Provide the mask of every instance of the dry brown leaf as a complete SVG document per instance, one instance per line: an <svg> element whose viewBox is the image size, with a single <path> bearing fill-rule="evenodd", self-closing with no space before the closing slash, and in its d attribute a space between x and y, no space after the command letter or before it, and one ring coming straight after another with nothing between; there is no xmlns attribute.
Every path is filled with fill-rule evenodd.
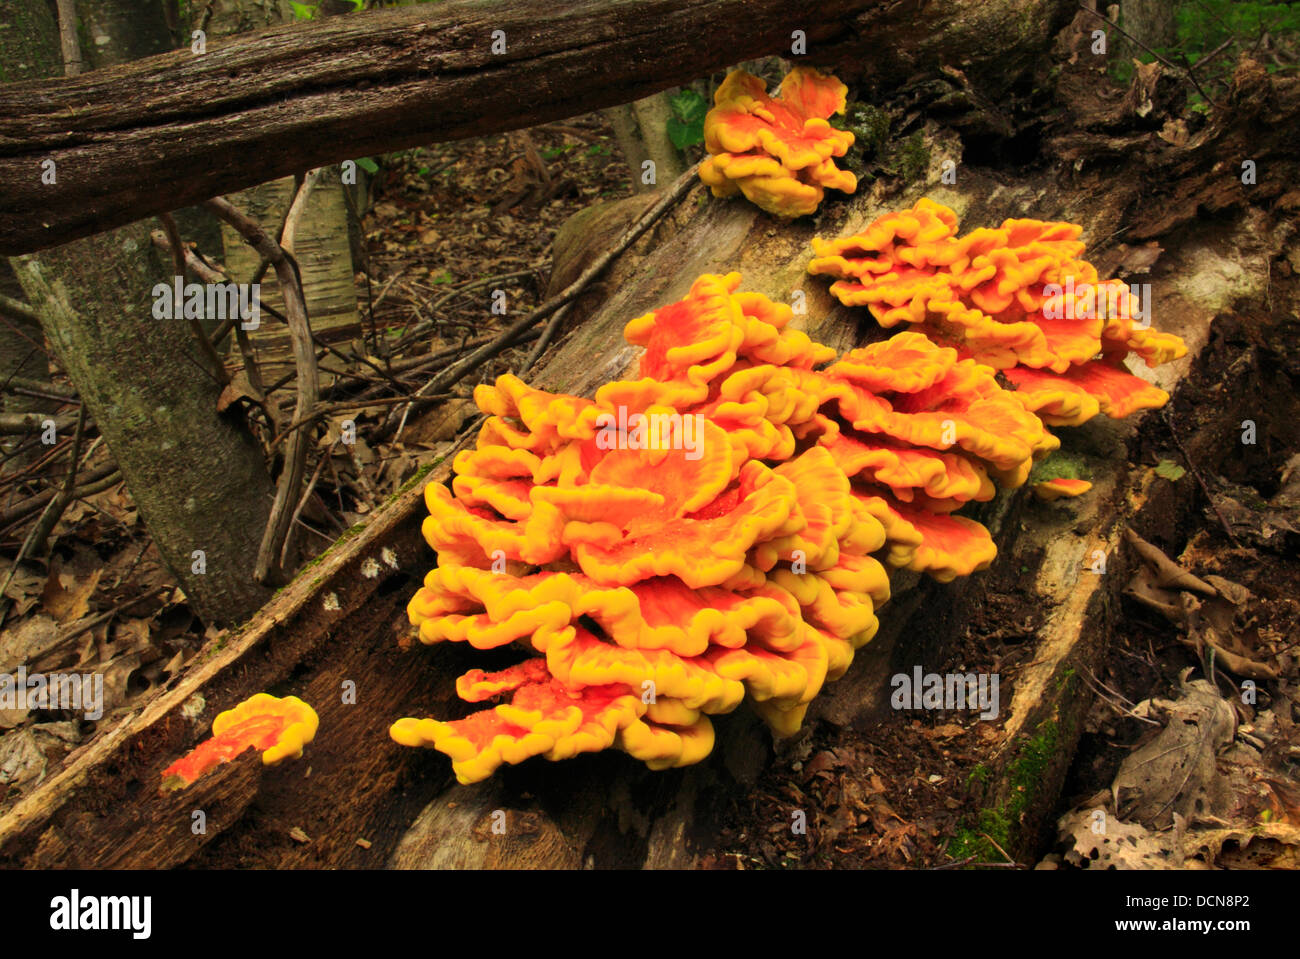
<svg viewBox="0 0 1300 959"><path fill-rule="evenodd" d="M62 626L88 615L90 599L98 585L104 567L99 566L82 575L64 567L62 561L56 558L52 566L41 597L42 608Z"/></svg>
<svg viewBox="0 0 1300 959"><path fill-rule="evenodd" d="M0 672L13 673L18 666L45 653L59 643L59 631L54 619L44 614L34 614L23 620L14 627L6 630L0 638Z"/></svg>
<svg viewBox="0 0 1300 959"><path fill-rule="evenodd" d="M1185 684L1179 700L1145 700L1133 710L1138 715L1166 717L1166 723L1159 733L1124 759L1112 787L1113 803L1120 818L1158 829L1171 825L1175 813L1190 821L1221 813L1228 800L1223 783L1218 776L1216 759L1220 750L1232 742L1236 731L1236 716L1230 705L1204 679Z"/></svg>

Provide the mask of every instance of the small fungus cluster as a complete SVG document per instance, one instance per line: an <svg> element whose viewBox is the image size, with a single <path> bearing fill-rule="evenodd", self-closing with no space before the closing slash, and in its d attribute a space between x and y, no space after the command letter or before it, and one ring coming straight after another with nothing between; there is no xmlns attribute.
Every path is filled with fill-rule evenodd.
<svg viewBox="0 0 1300 959"><path fill-rule="evenodd" d="M815 212L828 188L852 194L858 185L854 173L837 168L833 158L844 156L855 141L853 133L832 127L828 118L845 110L847 89L839 80L810 68L798 67L782 80L778 97L768 97L762 80L740 69L729 74L715 93L715 106L707 114L704 125L705 146L710 156L700 165L700 178L718 198L740 193L762 209L777 216L791 218Z"/></svg>
<svg viewBox="0 0 1300 959"><path fill-rule="evenodd" d="M258 693L234 707L217 715L212 724L212 737L163 771L163 791L187 787L215 767L230 761L251 747L261 751L263 765L274 765L286 759L301 757L305 744L312 742L318 727L318 718L311 706L296 697L278 698L265 693Z"/></svg>
<svg viewBox="0 0 1300 959"><path fill-rule="evenodd" d="M877 629L876 610L889 598L889 567L906 567L944 581L987 567L997 551L986 528L955 511L1027 481L1034 459L1060 445L1044 423L1080 422L1081 401L1066 414L1063 396L1085 396L1112 415L1122 415L1112 394L1105 403L1081 384L1101 364L1107 383L1143 382L1123 370L1119 358L1130 348L1152 363L1180 353L1181 342L1118 322L1084 322L1082 335L1040 322L1041 287L1072 268L1090 276L1073 226L1019 221L957 241L951 211L923 200L912 212L884 217L859 236L819 245L812 272L841 275L834 289L843 301L867 304L886 326L906 320L917 327L838 356L791 326L792 309L740 288L740 274L703 275L684 299L629 322L625 338L644 348L637 379L607 383L590 399L535 390L508 374L474 392L486 419L474 448L457 455L452 486L429 484L424 532L439 561L407 609L423 643L464 642L478 649L523 648L527 658L497 673L472 669L455 683L463 701L497 703L458 720L400 719L390 730L399 743L434 747L450 756L461 783L480 781L501 765L541 755L554 760L615 746L657 769L698 762L715 740L709 716L731 711L746 697L778 736L794 733L825 680L838 678ZM1037 388L1004 389L996 371L1055 376L1065 383L1050 403ZM1155 404L1156 390L1123 410Z"/></svg>

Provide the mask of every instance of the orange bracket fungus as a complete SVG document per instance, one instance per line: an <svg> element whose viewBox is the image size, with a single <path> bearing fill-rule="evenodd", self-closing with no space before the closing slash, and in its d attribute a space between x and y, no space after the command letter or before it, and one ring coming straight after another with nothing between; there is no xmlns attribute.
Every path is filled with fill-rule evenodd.
<svg viewBox="0 0 1300 959"><path fill-rule="evenodd" d="M1092 484L1084 480L1068 478L1057 478L1035 483L1033 489L1036 496L1040 499L1048 502L1063 498L1069 498L1079 496L1091 489Z"/></svg>
<svg viewBox="0 0 1300 959"><path fill-rule="evenodd" d="M988 566L996 551L987 529L954 511L1025 481L1035 454L1054 445L1038 419L998 382L992 370L910 331L839 356L790 326L791 308L739 289L740 275L701 275L685 298L627 323L626 338L643 348L638 378L604 384L591 400L533 390L511 375L475 390L475 401L487 416L475 448L458 454L452 487L429 484L424 532L439 559L407 609L423 643L462 642L479 649L517 648L525 655L517 665L492 673L472 669L455 684L461 700L492 705L457 720L401 718L390 729L395 741L442 750L464 784L484 779L502 764L618 748L658 769L697 762L713 748L712 716L728 713L746 699L777 735L792 735L826 680L839 678L878 627L876 612L889 596L889 567L908 567L945 581Z"/></svg>
<svg viewBox="0 0 1300 959"><path fill-rule="evenodd" d="M212 723L213 736L163 771L163 791L185 788L216 766L230 761L250 748L262 750L262 764L273 765L285 759L301 757L305 745L313 740L318 726L318 716L308 704L293 696L281 699L265 693L259 693L217 716Z"/></svg>
<svg viewBox="0 0 1300 959"><path fill-rule="evenodd" d="M853 133L831 127L828 118L845 110L847 89L839 80L810 68L796 67L782 80L778 97L768 97L762 80L740 69L729 74L715 93L715 105L707 114L704 125L705 145L710 156L700 165L700 178L718 198L740 193L763 210L789 219L817 211L827 187L851 194L858 184L854 173L835 167L834 158L844 156L855 141Z"/></svg>
<svg viewBox="0 0 1300 959"><path fill-rule="evenodd" d="M911 323L911 329L840 355L791 327L791 308L740 289L740 274L699 276L685 298L628 322L624 336L642 349L638 379L606 383L589 399L537 391L511 375L475 389L475 402L487 416L473 448L457 455L451 487L429 484L424 534L439 560L407 607L422 643L459 642L481 650L514 647L522 660L496 673L472 669L455 683L462 701L491 704L460 719L401 718L390 729L397 743L440 749L463 784L483 780L501 765L617 748L657 769L697 762L713 749L712 719L747 700L778 736L793 734L825 682L841 676L878 627L877 611L890 597L889 568L905 567L945 582L988 567L997 552L987 528L958 511L1028 481L1034 462L1060 445L1046 425L1079 422L1100 411L1116 416L1164 402L1164 394L1123 368L1129 351L1153 365L1183 353L1182 341L1136 324L1125 314L1090 315L1078 280L1113 294L1119 284L1098 284L1072 225L1016 220L957 239L953 212L923 199L913 210L883 217L858 236L818 244L811 271L840 277L831 289L844 303L867 305L884 326ZM733 74L720 91L709 145L744 157L760 149L802 172L819 148L789 136L790 130L819 131L844 96L815 71L794 71L783 86L783 102L768 100L754 77ZM1050 316L1054 283L1069 291L1082 317ZM1076 495L1087 483L1058 481L1036 485L1039 495ZM737 168L714 162L710 176Z"/></svg>
<svg viewBox="0 0 1300 959"><path fill-rule="evenodd" d="M1128 370L1125 360L1132 353L1151 368L1184 355L1187 349L1179 337L1150 329L1150 302L1143 304L1131 288L1118 280L1101 280L1094 266L1082 258L1085 248L1077 224L1011 218L995 229L979 228L959 238L953 210L923 198L911 209L882 216L858 234L833 240L814 239L809 273L836 277L830 291L846 306L866 306L884 328L910 323L933 341L956 348L959 354L999 371L1014 388L1016 398L1048 426L1077 425L1102 412L1115 419L1165 404L1168 394Z"/></svg>

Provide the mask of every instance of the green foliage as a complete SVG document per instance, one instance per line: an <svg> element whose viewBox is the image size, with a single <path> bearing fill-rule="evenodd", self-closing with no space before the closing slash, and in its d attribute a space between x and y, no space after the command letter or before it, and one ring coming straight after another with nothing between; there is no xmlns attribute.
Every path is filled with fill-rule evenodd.
<svg viewBox="0 0 1300 959"><path fill-rule="evenodd" d="M1146 64L1161 59L1184 68L1194 67L1197 80L1215 98L1225 88L1242 53L1251 51L1270 73L1296 68L1296 58L1300 51L1300 2L1270 2L1266 0L1178 0L1175 5L1176 40L1172 45L1152 47L1151 51L1140 50L1135 58ZM1115 57L1109 67L1111 78L1126 86L1132 79L1134 67L1130 57ZM1190 111L1205 114L1211 107L1199 92L1189 89L1187 105ZM1269 48L1261 48L1266 36Z"/></svg>
<svg viewBox="0 0 1300 959"><path fill-rule="evenodd" d="M695 90L688 88L680 91L669 100L673 116L667 121L667 132L670 140L677 149L684 150L689 147L704 142L703 124L707 111L707 103L704 97Z"/></svg>
<svg viewBox="0 0 1300 959"><path fill-rule="evenodd" d="M1185 469L1177 464L1170 460L1161 460L1154 469L1157 475L1175 482L1185 475Z"/></svg>
<svg viewBox="0 0 1300 959"><path fill-rule="evenodd" d="M371 158L367 157L363 157L356 161L358 166L367 173L373 176L379 172L379 165Z"/></svg>
<svg viewBox="0 0 1300 959"><path fill-rule="evenodd" d="M290 0L290 6L295 19L304 20L313 20L319 11L319 4L309 4ZM354 12L365 8L365 0L346 0L353 5Z"/></svg>
<svg viewBox="0 0 1300 959"><path fill-rule="evenodd" d="M1002 862L1002 852L1013 844L1021 815L1028 810L1061 748L1061 732L1053 719L1040 724L1033 735L1022 742L1017 757L1006 766L1007 800L1002 805L980 809L974 823L958 828L945 853L954 860L973 858L978 862ZM973 788L976 783L988 787L989 770L981 764L972 771L967 784Z"/></svg>
<svg viewBox="0 0 1300 959"><path fill-rule="evenodd" d="M897 156L897 165L905 181L912 182L919 180L926 170L930 159L930 152L925 144L923 134L918 131L912 135L900 145Z"/></svg>
<svg viewBox="0 0 1300 959"><path fill-rule="evenodd" d="M855 138L854 148L860 148L864 155L870 155L876 152L888 139L890 128L890 118L884 111L871 104L858 101L854 101L848 104L844 114L833 116L830 121L835 128L852 132Z"/></svg>

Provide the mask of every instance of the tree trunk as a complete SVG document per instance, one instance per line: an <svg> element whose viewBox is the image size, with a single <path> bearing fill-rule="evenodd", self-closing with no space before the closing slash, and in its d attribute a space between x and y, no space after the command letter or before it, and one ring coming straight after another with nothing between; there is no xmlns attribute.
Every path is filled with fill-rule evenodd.
<svg viewBox="0 0 1300 959"><path fill-rule="evenodd" d="M653 191L674 180L685 170L687 165L682 155L668 137L667 124L672 115L669 91L663 91L627 104L622 104L603 111L610 121L626 162L632 173L632 185L636 192ZM653 178L645 176L646 162L653 163Z"/></svg>
<svg viewBox="0 0 1300 959"><path fill-rule="evenodd" d="M1125 33L1115 37L1116 50L1120 63L1131 68L1131 61L1151 62L1153 58L1151 50L1163 52L1175 43L1177 36L1175 13L1175 0L1124 0L1119 6L1118 22Z"/></svg>
<svg viewBox="0 0 1300 959"><path fill-rule="evenodd" d="M183 319L154 319L152 290L157 282L172 283L174 268L157 256L149 240L149 224L141 223L11 262L62 364L104 437L165 563L182 585L191 604L206 623L243 622L264 603L271 590L253 580L252 562L270 511L272 485L263 457L244 425L216 413L221 386ZM123 26L134 21L119 15L103 21ZM124 10L135 7L126 0L114 0ZM42 0L24 0L32 6L43 6ZM109 1L102 0L98 9L108 11Z"/></svg>
<svg viewBox="0 0 1300 959"><path fill-rule="evenodd" d="M141 0L135 3L122 3L117 0L76 0L76 9L80 22L79 34L82 39L83 57L87 69L100 69L163 53L173 48L163 9L163 0Z"/></svg>
<svg viewBox="0 0 1300 959"><path fill-rule="evenodd" d="M58 26L52 4L11 2L0 5L0 49L5 53L0 59L0 84L62 75L63 69Z"/></svg>
<svg viewBox="0 0 1300 959"><path fill-rule="evenodd" d="M209 46L203 57L184 50L79 78L0 88L0 254L25 253L302 170L378 153L529 126L641 98L740 61L789 49L794 28L806 32L807 61L859 77L881 89L901 83L918 69L959 62L965 78L984 94L996 97L1037 67L1055 28L1074 5L1067 0L958 0L923 7L867 0L823 4L800 0L494 0L450 2L366 13L280 27ZM42 159L58 163L58 183L37 187ZM722 29L726 39L702 44L700 34Z"/></svg>
<svg viewBox="0 0 1300 959"><path fill-rule="evenodd" d="M40 313L45 332L105 439L164 562L182 585L190 603L205 623L243 622L266 601L271 591L253 580L252 563L270 512L271 483L261 451L241 422L223 418L216 412L220 386L184 320L153 318L151 290L157 282L171 282L172 266L152 254L148 224L139 224L14 261L21 284Z"/></svg>

